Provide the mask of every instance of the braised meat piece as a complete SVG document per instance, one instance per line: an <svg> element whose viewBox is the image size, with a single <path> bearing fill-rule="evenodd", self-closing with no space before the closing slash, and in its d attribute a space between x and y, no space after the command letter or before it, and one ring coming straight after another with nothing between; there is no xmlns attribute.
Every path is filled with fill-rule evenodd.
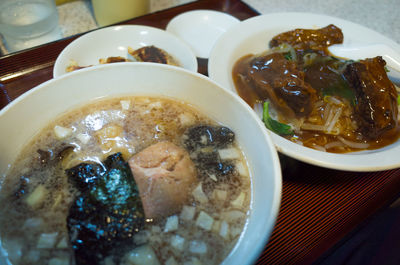
<svg viewBox="0 0 400 265"><path fill-rule="evenodd" d="M169 54L164 50L151 45L152 46L147 46L134 50L130 47L128 47L128 53L133 57L131 58L135 61L142 62L151 62L164 64L175 65L179 65L177 61Z"/></svg>
<svg viewBox="0 0 400 265"><path fill-rule="evenodd" d="M398 120L397 119L398 112L397 101L397 93L395 87L388 78L385 69L386 62L380 56L363 60L347 65L344 75L355 91L356 99L356 103L354 107L354 116L358 125L358 129L361 134L368 139L372 140L376 139L386 132L397 127Z"/></svg>
<svg viewBox="0 0 400 265"><path fill-rule="evenodd" d="M129 60L123 57L119 56L114 56L116 57L109 57L105 59L101 58L100 60L99 58L99 63L102 64L106 64L122 62L129 62Z"/></svg>
<svg viewBox="0 0 400 265"><path fill-rule="evenodd" d="M286 117L303 117L308 115L311 111L317 97L316 90L304 81L305 76L303 71L298 70L295 62L286 59L282 53L273 53L271 54L244 58L238 62L237 66L238 68L233 71L238 73L239 78L238 82L242 84L243 90L238 89L240 96L246 99L246 95L243 96L244 93L253 93L257 95L251 98L257 98L262 101L269 99L276 109ZM247 101L252 107L256 101L251 102ZM252 87L253 91L248 91L248 87ZM248 60L244 64L242 60Z"/></svg>
<svg viewBox="0 0 400 265"><path fill-rule="evenodd" d="M328 55L327 47L334 44L339 44L343 42L343 34L341 29L332 24L326 26L326 27L314 30L308 29L297 29L279 34L272 39L269 44L270 48L276 47L284 43L291 45L298 53L302 54L309 51L316 51L322 55Z"/></svg>
<svg viewBox="0 0 400 265"><path fill-rule="evenodd" d="M196 168L188 154L185 150L170 142L160 142L150 146L135 155L128 161L135 180L137 184L142 202L146 218L153 219L157 219L179 212L183 204L187 203L190 188L196 180Z"/></svg>

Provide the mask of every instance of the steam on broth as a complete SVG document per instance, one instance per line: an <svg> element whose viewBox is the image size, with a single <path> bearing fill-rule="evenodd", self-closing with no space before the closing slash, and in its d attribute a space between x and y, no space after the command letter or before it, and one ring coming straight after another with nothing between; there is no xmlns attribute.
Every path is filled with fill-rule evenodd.
<svg viewBox="0 0 400 265"><path fill-rule="evenodd" d="M246 162L231 130L210 119L187 104L166 98L144 97L124 97L97 102L65 114L40 132L21 153L4 180L1 189L0 230L1 242L13 264L212 264L218 264L228 255L237 241L247 219L250 200L250 180Z"/></svg>

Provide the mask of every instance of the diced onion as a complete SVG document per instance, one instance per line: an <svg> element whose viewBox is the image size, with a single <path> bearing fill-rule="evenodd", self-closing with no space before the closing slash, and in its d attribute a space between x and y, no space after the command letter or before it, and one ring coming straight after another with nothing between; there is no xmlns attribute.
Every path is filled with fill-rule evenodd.
<svg viewBox="0 0 400 265"><path fill-rule="evenodd" d="M241 208L243 205L245 198L245 193L243 192L241 192L236 199L231 202L231 205L235 208Z"/></svg>
<svg viewBox="0 0 400 265"><path fill-rule="evenodd" d="M193 115L189 113L183 113L179 115L178 118L181 124L181 125L186 126L188 126L194 123L195 121Z"/></svg>
<svg viewBox="0 0 400 265"><path fill-rule="evenodd" d="M171 237L171 246L180 251L183 251L184 248L185 238L182 237L178 235L175 235Z"/></svg>
<svg viewBox="0 0 400 265"><path fill-rule="evenodd" d="M191 241L190 243L189 250L191 253L200 254L205 254L207 251L207 245L202 241Z"/></svg>
<svg viewBox="0 0 400 265"><path fill-rule="evenodd" d="M214 220L213 218L203 211L201 211L196 221L196 225L208 231L210 231L212 227Z"/></svg>
<svg viewBox="0 0 400 265"><path fill-rule="evenodd" d="M188 221L193 219L195 214L195 207L189 206L184 205L181 212L180 217L182 219Z"/></svg>
<svg viewBox="0 0 400 265"><path fill-rule="evenodd" d="M31 228L35 229L41 226L42 226L43 222L44 221L40 218L34 217L32 218L30 218L25 221L23 227L25 229L33 229Z"/></svg>
<svg viewBox="0 0 400 265"><path fill-rule="evenodd" d="M218 151L219 155L222 160L230 160L239 159L240 157L240 155L239 151L235 148L227 148L225 149L219 149Z"/></svg>
<svg viewBox="0 0 400 265"><path fill-rule="evenodd" d="M77 135L77 138L81 143L86 144L89 142L91 137L87 134L85 134L81 133Z"/></svg>
<svg viewBox="0 0 400 265"><path fill-rule="evenodd" d="M243 162L239 161L241 162L237 162L235 165L236 170L239 174L240 175L243 177L247 177L248 176L248 172L246 167Z"/></svg>
<svg viewBox="0 0 400 265"><path fill-rule="evenodd" d="M237 221L239 219L244 219L246 216L246 214L240 211L236 210L231 210L233 211L223 212L221 215L222 219L226 220L229 224L230 223Z"/></svg>
<svg viewBox="0 0 400 265"><path fill-rule="evenodd" d="M200 143L204 145L206 145L208 141L208 140L206 135L201 135L200 139Z"/></svg>
<svg viewBox="0 0 400 265"><path fill-rule="evenodd" d="M33 208L37 208L42 205L46 197L48 192L46 188L42 185L38 185L34 190L33 192L29 194L29 195L26 199L26 203L31 207Z"/></svg>
<svg viewBox="0 0 400 265"><path fill-rule="evenodd" d="M164 232L169 232L176 231L178 228L178 222L179 224L178 216L174 215L169 217L168 217L165 225Z"/></svg>
<svg viewBox="0 0 400 265"><path fill-rule="evenodd" d="M225 239L228 239L229 235L229 225L226 221L222 221L220 226L219 235Z"/></svg>
<svg viewBox="0 0 400 265"><path fill-rule="evenodd" d="M165 265L179 265L178 263L173 256L170 256L165 263Z"/></svg>
<svg viewBox="0 0 400 265"><path fill-rule="evenodd" d="M208 198L205 194L202 189L202 183L200 182L198 186L193 190L192 194L195 200L201 203L206 203L208 202Z"/></svg>
<svg viewBox="0 0 400 265"><path fill-rule="evenodd" d="M66 237L63 237L58 243L56 247L56 248L60 249L64 249L68 248L68 243Z"/></svg>
<svg viewBox="0 0 400 265"><path fill-rule="evenodd" d="M240 235L240 234L242 230L239 228L235 227L230 229L230 234L232 237L233 238L234 238L239 235Z"/></svg>
<svg viewBox="0 0 400 265"><path fill-rule="evenodd" d="M68 137L72 134L73 130L71 128L67 128L60 126L56 125L53 130L55 130L54 131L56 138L60 140Z"/></svg>
<svg viewBox="0 0 400 265"><path fill-rule="evenodd" d="M148 245L143 245L136 248L130 252L128 254L127 263L131 265L160 265L160 263L153 249Z"/></svg>
<svg viewBox="0 0 400 265"><path fill-rule="evenodd" d="M213 194L213 196L216 200L224 202L227 198L227 191L225 190L214 189Z"/></svg>
<svg viewBox="0 0 400 265"><path fill-rule="evenodd" d="M135 241L136 245L142 245L148 242L150 234L150 232L146 230L142 230L140 231L136 234L134 238L134 243Z"/></svg>
<svg viewBox="0 0 400 265"><path fill-rule="evenodd" d="M130 101L128 100L121 100L120 103L123 110L129 110L130 106Z"/></svg>
<svg viewBox="0 0 400 265"><path fill-rule="evenodd" d="M221 221L217 220L216 219L213 223L212 230L210 231L212 231L217 234L218 234L220 229Z"/></svg>
<svg viewBox="0 0 400 265"><path fill-rule="evenodd" d="M54 247L57 239L58 233L59 232L55 232L53 233L44 233L40 235L37 245L37 248L42 249L50 249Z"/></svg>

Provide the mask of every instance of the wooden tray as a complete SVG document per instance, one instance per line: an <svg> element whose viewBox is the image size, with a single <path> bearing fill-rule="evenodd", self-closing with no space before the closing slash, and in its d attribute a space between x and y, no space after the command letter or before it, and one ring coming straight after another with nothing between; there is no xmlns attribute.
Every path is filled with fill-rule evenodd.
<svg viewBox="0 0 400 265"><path fill-rule="evenodd" d="M275 228L268 244L256 264L311 264L336 243L366 218L398 197L400 189L400 169L382 172L366 173L360 173L330 170L303 163L281 155L281 160L283 168L283 191L281 208ZM80 35L71 37L28 50L0 57L0 109L23 93L39 84L52 78L53 65L58 55L68 44ZM202 0L126 21L120 24L139 24L152 26L164 29L171 18L183 12L196 9L211 9L226 12L242 20L259 14L255 10L239 0ZM199 59L199 72L207 76L207 60Z"/></svg>

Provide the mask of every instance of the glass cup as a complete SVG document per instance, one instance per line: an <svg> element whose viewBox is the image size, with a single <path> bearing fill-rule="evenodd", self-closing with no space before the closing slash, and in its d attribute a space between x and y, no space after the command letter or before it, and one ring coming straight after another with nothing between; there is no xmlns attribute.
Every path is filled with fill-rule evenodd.
<svg viewBox="0 0 400 265"><path fill-rule="evenodd" d="M58 25L58 12L54 0L0 0L0 33L4 36L6 47L10 52L21 50L59 39L62 35Z"/></svg>
<svg viewBox="0 0 400 265"><path fill-rule="evenodd" d="M92 4L95 17L98 25L100 26L104 26L112 24L133 18L139 16L143 15L149 12L150 8L150 0L92 0Z"/></svg>

